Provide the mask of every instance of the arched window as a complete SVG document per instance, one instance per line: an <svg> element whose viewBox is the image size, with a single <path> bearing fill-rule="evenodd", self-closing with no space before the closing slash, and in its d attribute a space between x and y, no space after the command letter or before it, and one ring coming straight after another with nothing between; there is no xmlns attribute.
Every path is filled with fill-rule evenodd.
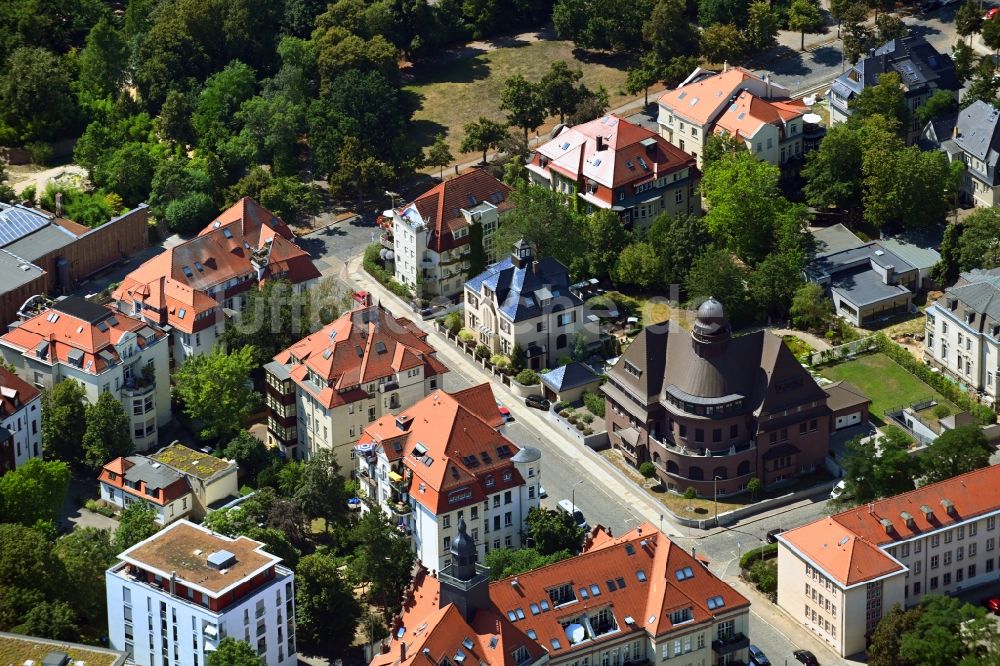
<svg viewBox="0 0 1000 666"><path fill-rule="evenodd" d="M564 349L567 345L567 338L566 334L560 334L556 339L556 349Z"/></svg>
<svg viewBox="0 0 1000 666"><path fill-rule="evenodd" d="M679 468L676 462L669 460L667 463L667 472L671 474L679 475Z"/></svg>
<svg viewBox="0 0 1000 666"><path fill-rule="evenodd" d="M703 471L700 467L694 466L688 469L688 478L695 480L704 480L704 475Z"/></svg>
<svg viewBox="0 0 1000 666"><path fill-rule="evenodd" d="M727 468L723 466L718 466L713 471L713 477L717 477L720 479L728 479L728 472Z"/></svg>
<svg viewBox="0 0 1000 666"><path fill-rule="evenodd" d="M750 473L751 469L750 461L744 461L739 464L737 472L737 476L742 476Z"/></svg>
<svg viewBox="0 0 1000 666"><path fill-rule="evenodd" d="M659 453L654 451L653 454L653 462L659 464L661 459Z"/></svg>

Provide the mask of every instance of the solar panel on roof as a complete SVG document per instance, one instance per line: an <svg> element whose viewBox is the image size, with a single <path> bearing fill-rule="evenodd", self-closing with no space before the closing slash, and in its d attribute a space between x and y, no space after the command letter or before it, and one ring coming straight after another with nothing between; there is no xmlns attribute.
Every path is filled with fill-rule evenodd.
<svg viewBox="0 0 1000 666"><path fill-rule="evenodd" d="M45 226L49 223L48 219L41 214L15 207L11 207L0 211L0 246L5 246Z"/></svg>

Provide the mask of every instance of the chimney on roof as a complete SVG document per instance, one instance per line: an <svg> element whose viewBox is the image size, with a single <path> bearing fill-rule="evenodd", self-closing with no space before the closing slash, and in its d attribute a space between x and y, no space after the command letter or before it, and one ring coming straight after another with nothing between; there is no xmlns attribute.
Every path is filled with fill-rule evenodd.
<svg viewBox="0 0 1000 666"><path fill-rule="evenodd" d="M955 125L953 128L953 138L957 139L959 135L957 121Z"/></svg>
<svg viewBox="0 0 1000 666"><path fill-rule="evenodd" d="M407 431L411 425L413 421L413 417L405 414L401 414L396 417L396 424L399 429L403 431Z"/></svg>
<svg viewBox="0 0 1000 666"><path fill-rule="evenodd" d="M176 596L176 584L177 576L176 571L171 571L169 583L169 592L171 596Z"/></svg>
<svg viewBox="0 0 1000 666"><path fill-rule="evenodd" d="M606 146L604 138L602 135L596 135L596 150L601 151L605 150L607 146Z"/></svg>
<svg viewBox="0 0 1000 666"><path fill-rule="evenodd" d="M763 78L765 85L765 99L770 100L772 95L771 92L771 85L769 73L765 73Z"/></svg>
<svg viewBox="0 0 1000 666"><path fill-rule="evenodd" d="M723 73L727 72L728 70L728 61L724 61L723 68Z"/></svg>
<svg viewBox="0 0 1000 666"><path fill-rule="evenodd" d="M63 196L62 192L57 192L55 195L55 212L58 217L62 217L62 206Z"/></svg>
<svg viewBox="0 0 1000 666"><path fill-rule="evenodd" d="M400 662L406 662L406 645L404 641L400 639Z"/></svg>

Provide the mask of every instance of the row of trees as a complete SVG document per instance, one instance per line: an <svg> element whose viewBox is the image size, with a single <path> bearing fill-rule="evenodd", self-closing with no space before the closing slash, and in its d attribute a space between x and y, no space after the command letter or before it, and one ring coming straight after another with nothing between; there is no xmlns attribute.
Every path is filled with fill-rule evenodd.
<svg viewBox="0 0 1000 666"><path fill-rule="evenodd" d="M934 280L940 284L951 284L958 278L959 272L977 269L991 269L1000 267L1000 245L996 242L1000 235L1000 211L994 208L977 208L974 212L964 218L959 223L946 226L940 248L941 260L935 267Z"/></svg>
<svg viewBox="0 0 1000 666"><path fill-rule="evenodd" d="M927 664L953 664L959 666L974 666L1000 663L1000 634L993 619L988 616L986 610L963 602L958 598L939 595L925 595L917 606L904 610L898 605L884 615L873 633L868 652L870 666L915 666Z"/></svg>
<svg viewBox="0 0 1000 666"><path fill-rule="evenodd" d="M130 420L121 402L109 391L101 392L94 404L88 403L83 385L71 379L64 379L42 394L42 410L44 414L41 425L43 450L47 459L59 460L76 467L98 470L107 462L115 457L131 455L135 451L131 436Z"/></svg>

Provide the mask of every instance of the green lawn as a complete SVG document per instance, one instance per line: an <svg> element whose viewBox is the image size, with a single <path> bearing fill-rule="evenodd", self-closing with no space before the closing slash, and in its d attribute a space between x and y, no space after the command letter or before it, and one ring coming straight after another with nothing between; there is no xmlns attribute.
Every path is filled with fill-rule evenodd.
<svg viewBox="0 0 1000 666"><path fill-rule="evenodd" d="M602 84L609 94L611 109L632 98L623 94L626 72L622 64L609 57L595 56L584 62L574 56L573 42L562 40L540 40L535 42L521 41L416 73L405 89L420 96L421 107L414 115L416 138L422 146L429 146L437 134L444 132L452 153L458 161L473 159L477 154L460 154L458 147L462 139L462 127L482 115L497 121L505 121L504 113L500 108L500 92L506 79L514 74L521 74L530 81L538 82L552 61L562 60L583 72L583 83L593 89ZM558 117L549 119L539 132L549 129L558 121Z"/></svg>
<svg viewBox="0 0 1000 666"><path fill-rule="evenodd" d="M845 380L855 385L867 394L872 400L870 412L874 420L880 420L886 409L908 405L914 402L932 398L948 406L953 413L959 411L957 407L928 385L907 371L884 354L877 353L864 355L848 361L824 368L821 374L834 381Z"/></svg>

